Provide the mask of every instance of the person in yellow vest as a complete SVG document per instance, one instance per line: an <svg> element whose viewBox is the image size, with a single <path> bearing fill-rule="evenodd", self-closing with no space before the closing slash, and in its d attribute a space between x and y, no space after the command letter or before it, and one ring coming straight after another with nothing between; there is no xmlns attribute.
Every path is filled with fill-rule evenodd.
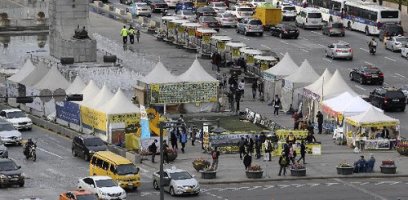
<svg viewBox="0 0 408 200"><path fill-rule="evenodd" d="M122 36L123 40L123 44L126 44L127 43L128 31L126 27L127 26L123 26L123 28L121 30L120 35Z"/></svg>
<svg viewBox="0 0 408 200"><path fill-rule="evenodd" d="M135 32L134 28L130 25L128 32L131 45L132 44L134 44L134 40Z"/></svg>

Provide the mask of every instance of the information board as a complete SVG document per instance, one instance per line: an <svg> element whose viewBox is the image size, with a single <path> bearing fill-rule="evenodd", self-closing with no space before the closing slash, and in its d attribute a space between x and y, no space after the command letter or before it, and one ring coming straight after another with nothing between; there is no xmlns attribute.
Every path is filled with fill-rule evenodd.
<svg viewBox="0 0 408 200"><path fill-rule="evenodd" d="M204 82L200 83L184 83L162 84L150 84L150 104L158 104L181 103L192 103L213 102L217 102L218 82Z"/></svg>

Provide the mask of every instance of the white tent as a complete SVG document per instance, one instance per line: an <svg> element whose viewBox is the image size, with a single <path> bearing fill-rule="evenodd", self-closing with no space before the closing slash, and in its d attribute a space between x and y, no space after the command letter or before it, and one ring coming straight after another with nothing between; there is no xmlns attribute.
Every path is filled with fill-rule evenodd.
<svg viewBox="0 0 408 200"><path fill-rule="evenodd" d="M31 60L32 59L27 59L23 66L17 73L12 76L8 78L8 80L13 82L18 83L20 82L28 76L28 75L34 71L36 67L33 64Z"/></svg>
<svg viewBox="0 0 408 200"><path fill-rule="evenodd" d="M293 60L289 54L290 53L286 53L279 63L276 64L276 65L269 69L264 71L265 74L269 74L273 76L271 77L284 77L289 75L292 74L297 71L299 67L298 66Z"/></svg>
<svg viewBox="0 0 408 200"><path fill-rule="evenodd" d="M147 84L156 83L170 83L179 82L177 77L169 72L165 66L160 62L158 62L151 72L141 79L141 82L143 82Z"/></svg>
<svg viewBox="0 0 408 200"><path fill-rule="evenodd" d="M353 97L349 92L345 92L335 97L322 101L323 111L331 115L333 115L341 109L345 104L345 102L349 102Z"/></svg>
<svg viewBox="0 0 408 200"><path fill-rule="evenodd" d="M81 80L80 76L77 76L73 82L71 84L66 90L66 94L77 94L82 92L82 91L85 87L86 86L82 79Z"/></svg>
<svg viewBox="0 0 408 200"><path fill-rule="evenodd" d="M323 91L321 91L324 84L328 84L326 83L331 79L332 75L328 70L327 68L326 68L322 75L314 82L311 84L305 87L304 88L304 94L305 96L310 98L317 99L319 98L322 92Z"/></svg>
<svg viewBox="0 0 408 200"><path fill-rule="evenodd" d="M374 108L374 106L371 106L368 110L363 113L357 115L351 116L346 118L347 122L353 125L360 126L376 124L382 124L380 123L389 124L399 124L399 120L388 116L383 113L383 112L379 110Z"/></svg>
<svg viewBox="0 0 408 200"><path fill-rule="evenodd" d="M114 96L113 94L108 87L104 84L103 86L96 96L92 98L92 100L87 101L82 104L84 106L85 106L96 109L97 108L102 105L108 102Z"/></svg>
<svg viewBox="0 0 408 200"><path fill-rule="evenodd" d="M49 70L46 65L42 63L37 66L35 70L34 70L27 76L22 80L19 83L26 86L27 87L31 86L37 83L46 75Z"/></svg>
<svg viewBox="0 0 408 200"><path fill-rule="evenodd" d="M178 77L179 80L185 82L213 82L218 81L208 73L205 70L202 66L197 59L193 62L193 63L189 69L180 75Z"/></svg>
<svg viewBox="0 0 408 200"><path fill-rule="evenodd" d="M123 114L136 113L140 113L140 111L139 107L132 103L126 96L120 88L119 88L115 95L107 102L96 109L103 112L107 115L116 115Z"/></svg>
<svg viewBox="0 0 408 200"><path fill-rule="evenodd" d="M352 95L355 96L357 96L357 92L356 94L353 89L349 87L347 83L345 82L340 73L338 70L336 70L332 77L323 87L323 96L324 98L328 98L333 97L337 95L347 91L348 92Z"/></svg>
<svg viewBox="0 0 408 200"><path fill-rule="evenodd" d="M360 97L358 96L356 96L350 100L344 101L342 105L342 107L338 108L337 112L343 113L344 116L350 116L357 115L366 111L372 107L372 105ZM377 110L383 112L380 108L374 107Z"/></svg>
<svg viewBox="0 0 408 200"><path fill-rule="evenodd" d="M97 86L93 80L92 79L82 91L83 97L83 101L79 102L77 102L81 105L88 101L88 100L92 100L94 96L95 97L98 94L100 90L98 86Z"/></svg>
<svg viewBox="0 0 408 200"><path fill-rule="evenodd" d="M285 81L288 81L294 84L304 84L311 83L319 78L319 76L313 68L308 61L309 60L304 60L301 65L296 72L284 78Z"/></svg>
<svg viewBox="0 0 408 200"><path fill-rule="evenodd" d="M34 87L34 88L39 90L46 89L53 91L57 89L66 89L69 87L69 83L65 78L60 72L57 68L57 66L53 66L48 72L39 82L32 86Z"/></svg>

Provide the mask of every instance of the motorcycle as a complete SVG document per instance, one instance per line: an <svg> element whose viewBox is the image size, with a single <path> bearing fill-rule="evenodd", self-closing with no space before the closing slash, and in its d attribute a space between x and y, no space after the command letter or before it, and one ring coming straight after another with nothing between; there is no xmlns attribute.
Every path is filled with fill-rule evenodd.
<svg viewBox="0 0 408 200"><path fill-rule="evenodd" d="M373 47L370 47L369 51L371 55L375 55L376 51L376 46L371 46Z"/></svg>
<svg viewBox="0 0 408 200"><path fill-rule="evenodd" d="M369 52L371 55L375 55L376 52L377 42L373 40L373 41L369 43Z"/></svg>
<svg viewBox="0 0 408 200"><path fill-rule="evenodd" d="M35 163L36 159L36 144L32 144L34 145L30 145L28 148L28 150L25 150L24 153L26 157L27 160L32 159Z"/></svg>

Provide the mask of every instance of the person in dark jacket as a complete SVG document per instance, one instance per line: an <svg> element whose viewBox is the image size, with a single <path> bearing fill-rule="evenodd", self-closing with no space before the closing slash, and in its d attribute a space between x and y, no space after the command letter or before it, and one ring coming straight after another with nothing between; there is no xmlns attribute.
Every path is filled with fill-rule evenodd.
<svg viewBox="0 0 408 200"><path fill-rule="evenodd" d="M318 134L322 134L323 116L322 114L319 110L316 116L318 124Z"/></svg>
<svg viewBox="0 0 408 200"><path fill-rule="evenodd" d="M181 150L183 154L185 151L185 144L186 146L188 136L187 135L187 131L185 127L180 128L182 129L180 137L180 142L182 147Z"/></svg>
<svg viewBox="0 0 408 200"><path fill-rule="evenodd" d="M252 137L251 136L248 140L248 153L252 156L254 149L254 147L255 143Z"/></svg>
<svg viewBox="0 0 408 200"><path fill-rule="evenodd" d="M238 90L236 90L235 93L236 111L235 109L236 113L238 113L240 112L240 104L242 92Z"/></svg>
<svg viewBox="0 0 408 200"><path fill-rule="evenodd" d="M168 163L167 164L169 163L168 152L167 150L169 147L166 140L164 140L163 143L163 158L164 162Z"/></svg>
<svg viewBox="0 0 408 200"><path fill-rule="evenodd" d="M252 84L252 91L253 99L255 100L257 92L258 84L257 85L257 80L255 80Z"/></svg>
<svg viewBox="0 0 408 200"><path fill-rule="evenodd" d="M170 137L171 145L173 149L178 149L177 138L177 134L178 136L177 131L178 133L178 128L176 128L172 130L171 133Z"/></svg>
<svg viewBox="0 0 408 200"><path fill-rule="evenodd" d="M281 101L278 95L275 95L275 98L272 103L273 103L274 111L274 115L279 115L279 110L281 105Z"/></svg>
<svg viewBox="0 0 408 200"><path fill-rule="evenodd" d="M149 150L152 155L152 163L155 163L155 156L157 152L157 148L156 143L157 143L157 139L156 138L149 147Z"/></svg>
<svg viewBox="0 0 408 200"><path fill-rule="evenodd" d="M286 154L284 153L286 152L282 152L282 154L279 158L279 162L280 168L278 175L279 176L281 176L283 170L283 175L286 176L286 167L287 167L289 162Z"/></svg>
<svg viewBox="0 0 408 200"><path fill-rule="evenodd" d="M260 159L261 157L261 150L262 144L259 136L257 134L255 137L255 145L256 159Z"/></svg>
<svg viewBox="0 0 408 200"><path fill-rule="evenodd" d="M300 153L301 157L299 158L297 162L300 162L300 160L303 160L303 164L306 164L305 160L306 148L303 140L302 139L300 146Z"/></svg>
<svg viewBox="0 0 408 200"><path fill-rule="evenodd" d="M240 158L242 161L242 157L245 153L245 141L244 137L241 137L241 139L238 144L239 150Z"/></svg>
<svg viewBox="0 0 408 200"><path fill-rule="evenodd" d="M245 153L243 161L244 167L245 165L245 170L249 170L247 169L251 166L252 160L252 156L246 153Z"/></svg>

